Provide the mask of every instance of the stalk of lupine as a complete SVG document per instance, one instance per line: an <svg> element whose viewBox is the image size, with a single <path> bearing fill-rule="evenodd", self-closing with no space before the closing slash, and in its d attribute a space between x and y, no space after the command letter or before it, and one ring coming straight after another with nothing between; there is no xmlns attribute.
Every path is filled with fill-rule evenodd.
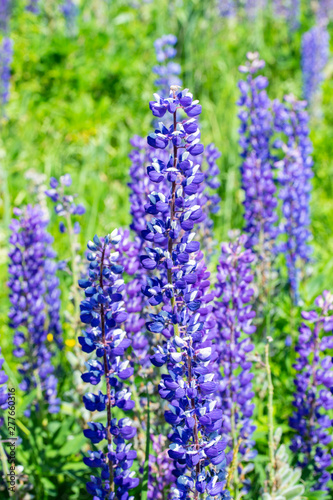
<svg viewBox="0 0 333 500"><path fill-rule="evenodd" d="M309 106L313 107L316 101L320 98L321 84L324 79L324 70L328 61L329 53L329 41L330 37L325 24L318 24L302 35L302 63L303 85L303 91L304 97L308 102Z"/></svg>
<svg viewBox="0 0 333 500"><path fill-rule="evenodd" d="M283 158L276 163L278 170L278 180L281 187L279 191L279 197L282 201L282 209L283 219L280 225L285 240L280 246L280 250L285 254L288 268L289 280L293 300L297 305L299 298L299 284L301 267L310 260L311 249L309 242L311 238L310 221L310 205L312 169L313 161L311 156L312 146L309 136L308 123L309 119L308 114L305 110L306 102L297 100L293 95L285 96L283 104L275 100L273 107L274 113L275 130L285 135L283 140L277 140L274 145L282 150Z"/></svg>
<svg viewBox="0 0 333 500"><path fill-rule="evenodd" d="M217 322L218 339L217 344L218 354L217 363L219 379L219 384L217 394L223 414L222 434L227 439L228 447L227 461L229 466L228 484L232 493L238 498L240 486L246 492L249 482L240 480L239 474L244 477L244 463L248 462L253 459L256 453L253 449L252 433L255 429L252 419L254 409L252 383L253 374L251 373L252 363L249 359L249 353L255 348L250 338L257 328L252 324L255 314L250 303L254 292L250 285L253 280L251 265L255 258L254 253L249 249L243 249L246 242L246 236L242 235L229 243L222 244L217 275L215 307L215 315Z"/></svg>
<svg viewBox="0 0 333 500"><path fill-rule="evenodd" d="M7 385L8 377L3 369L4 359L2 355L1 354L1 346L0 348L0 409L4 412L8 407L8 396ZM0 415L0 427L3 425L4 421L4 417Z"/></svg>
<svg viewBox="0 0 333 500"><path fill-rule="evenodd" d="M79 321L79 309L80 299L77 284L79 278L80 268L80 259L78 239L78 235L80 232L80 225L77 219L74 223L75 218L82 216L85 212L85 207L81 204L76 204L74 201L77 195L66 194L66 188L71 187L72 181L70 174L66 174L60 177L60 184L57 179L52 177L50 181L50 189L46 190L45 194L53 201L55 213L61 218L59 225L59 232L68 234L71 253L71 271L73 280L72 289L74 308L75 313L73 322L74 330L78 329Z"/></svg>
<svg viewBox="0 0 333 500"><path fill-rule="evenodd" d="M9 313L10 327L14 329L14 355L22 361L19 371L23 378L19 388L25 391L30 391L35 387L39 387L49 406L49 413L55 413L59 411L59 400L57 396L57 380L54 375L54 368L51 362L53 354L49 347L48 341L54 339L58 345L62 345L59 311L60 304L58 288L59 282L55 275L56 269L54 262L55 254L51 247L53 239L46 231L47 221L44 213L39 206L33 207L29 205L22 211L15 208L14 212L18 219L13 219L10 226L12 232L10 238L11 248L9 252L10 263L8 267L11 308Z"/></svg>
<svg viewBox="0 0 333 500"><path fill-rule="evenodd" d="M316 14L317 18L319 24L327 24L333 17L333 1L331 0L320 0L317 10Z"/></svg>
<svg viewBox="0 0 333 500"><path fill-rule="evenodd" d="M153 72L159 77L154 81L160 95L164 97L168 97L171 85L177 85L181 87L182 83L178 75L181 73L181 68L179 64L174 62L173 60L177 54L175 46L177 43L177 37L171 34L163 36L155 41L154 44L156 52L156 57L159 64L153 67Z"/></svg>
<svg viewBox="0 0 333 500"><path fill-rule="evenodd" d="M300 0L274 0L273 5L273 11L276 16L284 18L288 23L291 30L295 30L299 26L301 10L301 5Z"/></svg>
<svg viewBox="0 0 333 500"><path fill-rule="evenodd" d="M1 100L3 107L7 103L9 99L10 77L10 68L12 60L13 54L13 43L10 38L4 37L1 44L0 49L0 74L1 96Z"/></svg>
<svg viewBox="0 0 333 500"><path fill-rule="evenodd" d="M270 140L273 133L273 122L270 108L271 104L265 89L268 84L267 78L260 75L253 77L265 65L264 61L260 60L257 53L247 53L247 65L239 67L241 72L248 75L246 81L240 80L239 85L241 96L237 104L242 108L239 115L241 122L239 143L241 147L241 155L244 160L241 168L242 188L245 193L244 205L245 209L244 217L246 222L245 230L249 235L247 246L256 249L260 246L260 252L270 251L277 233L275 225L277 220L276 208L277 202L274 196L276 189L274 184L270 146Z"/></svg>
<svg viewBox="0 0 333 500"><path fill-rule="evenodd" d="M298 464L303 468L304 478L313 482L312 490L328 490L327 482L331 479L329 471L332 461L329 448L332 438L330 431L332 423L331 422L330 413L333 408L333 366L331 354L333 347L333 295L326 291L314 301L318 311L302 312L303 322L299 330L299 339L296 347L297 357L294 367L296 371L294 400L293 404L295 409L290 422L291 427L295 430L295 435L292 441L291 450L298 455Z"/></svg>
<svg viewBox="0 0 333 500"><path fill-rule="evenodd" d="M149 464L148 487L147 498L154 500L163 500L166 498L166 494L169 490L171 485L175 482L176 478L172 475L172 461L168 455L166 446L167 438L160 433L157 437L152 434L150 436L152 443L152 447L155 455L149 454Z"/></svg>
<svg viewBox="0 0 333 500"><path fill-rule="evenodd" d="M88 278L80 280L78 285L85 290L86 299L81 302L81 321L88 326L79 341L85 353L95 353L96 359L91 359L87 364L88 371L81 376L84 381L95 386L103 380L106 389L95 394L89 392L83 398L86 409L90 411L106 411L107 423L90 422L84 434L94 444L107 440L107 449L97 451L90 451L84 462L87 466L101 470L98 476L93 475L87 485L87 490L94 498L111 500L116 497L120 500L128 498L128 491L138 485L139 481L130 469L136 456L136 451L131 449L131 444L126 442L135 436L136 430L133 426L130 418L126 417L118 419L112 415L113 408L117 407L117 416L120 408L124 412L132 410L134 406L128 386L123 382L133 374L133 369L124 355L131 342L121 324L127 320L127 314L123 307L122 292L124 288L124 282L121 277L124 268L117 263L119 256L117 249L121 236L116 228L111 234L101 239L95 236L93 242L87 243L90 252L87 256L90 263Z"/></svg>
<svg viewBox="0 0 333 500"><path fill-rule="evenodd" d="M215 407L214 392L216 388L215 375L213 371L214 349L211 334L213 330L211 322L205 320L209 310L209 301L203 300L209 281L203 281L199 271L202 253L198 252L200 245L194 238L194 224L203 216L197 193L204 176L188 157L200 155L204 149L197 136L198 125L191 119L201 114L201 106L186 89L178 93L177 87L171 87L172 94L168 99L155 95L156 100L149 103L154 116L161 118L168 112L171 116L172 124L169 128L160 122L160 129L148 135L148 144L157 149L166 149L171 142L173 152L167 164L158 160L148 167L148 174L152 182L167 182L169 187L168 195L155 191L151 192L145 210L154 216L143 235L147 241L146 254L141 256L141 263L145 270L154 271L155 276L147 278L147 284L143 291L152 306L162 305L159 313L152 315L146 327L150 332L163 335L166 341L156 348L151 360L156 367L166 365L168 373L163 375L159 387L160 396L169 402L169 410L165 412L165 421L172 426L169 455L174 461L173 474L178 478L171 494L172 499L198 498L203 493L220 498L229 498L225 488L225 445L219 433L222 420L222 412ZM177 116L178 109L188 117L178 122Z"/></svg>

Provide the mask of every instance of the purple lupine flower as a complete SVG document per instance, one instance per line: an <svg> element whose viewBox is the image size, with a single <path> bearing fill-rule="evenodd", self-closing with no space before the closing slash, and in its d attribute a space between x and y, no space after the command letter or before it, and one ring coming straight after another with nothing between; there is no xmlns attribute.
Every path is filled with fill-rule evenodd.
<svg viewBox="0 0 333 500"><path fill-rule="evenodd" d="M10 16L11 6L11 0L0 0L0 29L3 33L7 33L8 31L8 25Z"/></svg>
<svg viewBox="0 0 333 500"><path fill-rule="evenodd" d="M62 4L60 6L60 10L62 13L64 17L66 23L66 27L69 34L71 35L75 33L76 29L76 23L78 15L78 7L73 0L63 0Z"/></svg>
<svg viewBox="0 0 333 500"><path fill-rule="evenodd" d="M218 8L219 14L223 17L234 17L236 14L236 8L235 1L233 0L219 0L218 4Z"/></svg>
<svg viewBox="0 0 333 500"><path fill-rule="evenodd" d="M25 8L28 11L34 14L38 14L40 12L39 1L40 0L28 0L28 2Z"/></svg>
<svg viewBox="0 0 333 500"><path fill-rule="evenodd" d="M54 339L58 345L62 345L59 311L60 304L58 287L59 283L55 275L57 267L54 263L55 254L51 247L53 239L46 231L47 221L44 213L39 206L32 207L28 205L23 211L16 209L14 213L19 218L12 220L10 227L12 232L10 238L11 248L9 254L10 261L9 270L9 281L11 308L9 313L10 327L14 329L14 355L21 360L20 373L23 377L20 387L23 391L29 391L39 384L52 414L59 411L59 400L57 396L57 379L53 376L54 368L51 362L53 354L49 347L49 340Z"/></svg>
<svg viewBox="0 0 333 500"><path fill-rule="evenodd" d="M274 0L273 5L273 12L275 16L284 18L288 23L291 30L295 30L299 27L301 10L301 4L300 0Z"/></svg>
<svg viewBox="0 0 333 500"><path fill-rule="evenodd" d="M177 85L181 87L182 83L178 76L181 71L181 66L173 61L177 53L175 46L177 43L177 37L171 34L168 35L165 35L158 39L154 43L157 60L160 64L153 67L153 72L159 77L155 80L155 84L158 89L159 94L165 97L168 97L171 85Z"/></svg>
<svg viewBox="0 0 333 500"><path fill-rule="evenodd" d="M50 189L46 190L45 193L53 202L55 204L54 209L55 213L60 217L64 217L69 227L66 227L63 221L60 221L59 226L59 230L62 234L68 230L72 230L70 219L74 216L81 216L86 212L85 207L81 204L75 204L74 201L77 196L78 195L66 194L66 189L72 185L72 179L69 173L60 177L60 182L55 178L53 176L50 180ZM80 225L75 223L75 227L73 227L73 230L77 235L80 231Z"/></svg>
<svg viewBox="0 0 333 500"><path fill-rule="evenodd" d="M298 303L299 276L302 265L310 261L311 248L308 242L311 238L310 221L310 203L312 170L313 162L311 155L312 145L309 136L309 130L308 126L309 116L305 110L306 102L297 100L293 95L285 96L283 104L275 100L273 105L275 129L284 135L284 139L275 141L275 146L282 150L283 158L275 164L278 168L278 180L281 187L279 191L279 197L282 201L282 209L283 219L280 224L280 230L284 237L284 241L280 245L280 249L286 256L291 291L294 302Z"/></svg>
<svg viewBox="0 0 333 500"><path fill-rule="evenodd" d="M246 0L245 3L245 10L250 20L251 20L255 19L258 15L258 13L264 9L267 5L267 0Z"/></svg>
<svg viewBox="0 0 333 500"><path fill-rule="evenodd" d="M332 18L333 20L333 0L320 0L317 11L317 14L316 12L318 22L320 25L327 24Z"/></svg>
<svg viewBox="0 0 333 500"><path fill-rule="evenodd" d="M167 438L161 434L157 436L151 434L150 438L152 442L152 446L154 453L149 455L149 464L148 487L147 498L151 500L164 500L166 497L166 492L175 481L176 479L172 473L172 461L167 452Z"/></svg>
<svg viewBox="0 0 333 500"><path fill-rule="evenodd" d="M116 249L121 237L116 229L110 235L100 239L96 236L88 245L89 252L87 258L90 263L88 277L79 281L79 286L85 290L85 299L81 303L81 320L88 328L79 339L83 351L87 353L95 353L96 359L92 358L87 364L88 371L81 376L84 381L96 386L102 379L106 385L106 394L99 390L98 394L88 392L83 398L86 409L90 411L107 411L107 424L90 422L84 434L94 444L107 440L107 450L92 451L83 459L86 465L100 470L99 476L93 475L87 485L87 492L97 498L117 498L121 500L128 497L128 491L138 485L139 481L131 469L136 453L129 442L135 435L136 431L130 418L126 417L118 419L112 415L112 408L117 407L117 416L120 409L125 412L133 409L134 405L128 385L124 383L133 373L133 369L125 357L125 353L131 342L121 324L127 320L127 314L123 307L123 298L124 282L122 278L123 267L118 262L119 253Z"/></svg>
<svg viewBox="0 0 333 500"><path fill-rule="evenodd" d="M328 61L329 53L329 41L330 37L325 24L318 24L302 35L302 63L303 85L303 91L304 97L308 102L309 106L313 107L316 99L320 94L321 84L324 79L324 75L323 72Z"/></svg>
<svg viewBox="0 0 333 500"><path fill-rule="evenodd" d="M262 253L271 251L277 232L276 224L277 220L276 208L277 202L275 195L276 188L273 177L272 160L270 150L270 140L273 133L273 121L270 108L271 104L265 89L268 84L267 78L261 75L253 76L265 66L264 61L260 60L257 53L247 53L247 66L240 66L240 72L248 74L247 79L239 82L241 96L237 104L242 108L238 116L242 122L239 130L240 136L241 155L243 159L243 163L241 167L242 187L245 193L244 207L245 211L244 216L246 223L244 230L249 234L247 246L255 249Z"/></svg>
<svg viewBox="0 0 333 500"><path fill-rule="evenodd" d="M0 348L0 409L3 411L7 409L8 407L8 396L7 385L8 377L3 369L4 359L1 353L1 346ZM0 415L0 428L4 423L4 417Z"/></svg>
<svg viewBox="0 0 333 500"><path fill-rule="evenodd" d="M10 38L4 37L1 44L0 49L0 74L1 96L1 100L3 107L7 103L9 99L10 77L10 68L12 60L13 54L13 43Z"/></svg>
<svg viewBox="0 0 333 500"><path fill-rule="evenodd" d="M249 359L249 355L254 348L251 337L257 328L252 324L256 312L252 309L251 300L254 292L250 285L253 280L251 265L255 258L254 253L249 249L244 250L246 235L241 235L229 243L222 244L217 275L215 307L215 315L218 335L217 346L218 353L217 364L219 380L217 395L223 413L222 434L227 441L228 448L227 461L229 465L234 458L234 453L238 448L237 468L255 458L256 452L253 448L252 434L255 429L252 419L254 407L252 383L253 373L251 373L252 363ZM247 489L249 482L247 478L243 483L244 493ZM237 481L235 476L232 481ZM243 474L245 470L242 466Z"/></svg>
<svg viewBox="0 0 333 500"><path fill-rule="evenodd" d="M292 441L291 449L298 457L298 463L306 472L307 476L313 479L312 490L328 490L327 483L330 479L330 474L328 470L331 466L332 461L329 448L332 438L329 432L332 424L330 414L333 407L333 366L331 353L333 348L333 295L326 291L314 301L318 311L302 312L304 321L299 329L299 336L296 351L298 355L294 367L296 371L296 377L294 381L296 389L293 404L295 409L293 415L290 419L290 425L295 431L295 435Z"/></svg>
<svg viewBox="0 0 333 500"><path fill-rule="evenodd" d="M154 116L161 118L167 113L171 115L172 125L168 127L160 122L160 128L148 136L148 144L157 149L165 149L171 144L174 151L167 163L157 161L147 168L150 181L164 182L170 188L167 196L157 191L149 193L146 212L153 215L142 235L147 241L144 255L140 257L143 268L148 271L159 270L158 275L147 276L147 284L142 290L152 306L161 306L147 323L147 330L154 334L161 334L166 340L155 348L151 361L157 368L166 364L167 373L163 374L159 387L160 396L169 403L169 409L165 413L166 422L171 425L169 455L174 463L173 474L177 479L170 498L184 499L203 493L220 498L231 498L225 490L225 443L219 434L222 420L222 411L217 409L214 394L216 388L215 375L213 369L214 351L212 322L205 320L210 310L208 297L204 298L210 280L201 281L205 278L205 265L200 272L203 253L199 252L200 243L194 239L193 229L203 213L199 203L198 191L204 178L199 166L189 160L189 154L196 157L204 151L198 137L189 130L192 118L200 116L201 106L186 89L178 93L177 87L172 87L169 100L156 95L150 106ZM179 122L177 118L177 109L188 116Z"/></svg>

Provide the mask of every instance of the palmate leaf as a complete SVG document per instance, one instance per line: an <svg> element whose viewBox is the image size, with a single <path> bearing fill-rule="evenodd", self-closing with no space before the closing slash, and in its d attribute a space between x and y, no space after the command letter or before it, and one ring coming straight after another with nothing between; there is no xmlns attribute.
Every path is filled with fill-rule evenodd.
<svg viewBox="0 0 333 500"><path fill-rule="evenodd" d="M304 486L299 482L301 478L301 471L299 468L293 469L289 463L289 458L286 447L283 443L282 445L280 445L275 454L276 465L275 480L276 487L274 492L270 493L263 493L263 500L300 500L305 499L303 495L305 490ZM277 429L275 436L275 442L278 446L282 435L281 429Z"/></svg>

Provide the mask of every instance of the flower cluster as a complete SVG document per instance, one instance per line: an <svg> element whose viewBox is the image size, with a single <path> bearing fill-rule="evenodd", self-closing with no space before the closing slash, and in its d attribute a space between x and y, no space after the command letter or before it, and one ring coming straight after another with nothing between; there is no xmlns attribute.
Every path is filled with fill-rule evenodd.
<svg viewBox="0 0 333 500"><path fill-rule="evenodd" d="M273 107L275 126L276 131L281 132L283 139L275 141L275 146L282 150L283 158L275 164L278 168L278 179L280 187L279 197L282 201L282 209L283 219L280 224L281 232L284 236L284 241L280 247L286 256L290 284L294 301L298 304L298 295L300 264L308 262L312 250L308 243L311 238L310 223L310 204L311 185L310 180L313 175L312 169L313 161L311 156L312 146L309 136L308 122L309 118L305 110L306 102L297 100L293 95L285 96L283 104L275 100Z"/></svg>
<svg viewBox="0 0 333 500"><path fill-rule="evenodd" d="M273 177L272 160L270 150L270 142L273 132L273 120L270 108L271 104L265 89L268 84L267 78L260 75L253 77L257 72L264 67L264 61L259 60L257 53L247 53L247 65L239 68L241 72L248 75L246 79L239 82L239 87L241 94L238 104L242 109L238 115L242 125L239 130L240 136L241 155L243 159L243 163L241 167L242 187L245 193L244 207L245 211L244 216L246 223L244 230L250 235L247 243L248 247L258 249L260 253L270 250L277 235L276 223L277 219L276 209L277 201L274 195L276 190Z"/></svg>
<svg viewBox="0 0 333 500"><path fill-rule="evenodd" d="M236 8L235 1L233 0L219 0L218 4L218 8L219 14L223 17L234 17L236 14Z"/></svg>
<svg viewBox="0 0 333 500"><path fill-rule="evenodd" d="M6 382L8 381L8 377L3 369L4 359L1 354L1 346L0 348L0 409L4 411L8 408L8 395ZM4 424L4 419L1 415L0 420L0 427Z"/></svg>
<svg viewBox="0 0 333 500"><path fill-rule="evenodd" d="M300 21L301 8L301 4L300 0L274 0L273 5L274 16L282 17L288 21L289 27L293 30L297 29L299 25Z"/></svg>
<svg viewBox="0 0 333 500"><path fill-rule="evenodd" d="M222 434L227 441L229 452L226 457L229 464L234 460L234 466L244 477L244 470L242 462L249 462L254 456L252 434L255 428L251 419L254 409L252 383L253 374L251 372L252 364L248 358L254 346L250 338L257 328L252 324L255 314L250 303L254 292L250 285L253 279L251 265L255 257L250 249L243 250L246 239L244 234L229 243L222 244L217 276L215 307L218 337L217 346L218 353L217 364L219 379L219 384L217 394L223 414ZM233 481L237 482L237 474L234 474ZM235 454L235 450L239 450L239 455ZM246 490L247 483L243 483Z"/></svg>
<svg viewBox="0 0 333 500"><path fill-rule="evenodd" d="M150 436L154 453L149 455L149 464L148 487L147 498L151 500L163 500L166 498L165 493L176 480L172 473L172 461L168 455L166 448L166 444L167 438L161 434L157 435L151 434Z"/></svg>
<svg viewBox="0 0 333 500"><path fill-rule="evenodd" d="M303 35L302 40L302 63L303 85L303 91L304 97L308 102L312 107L320 93L321 84L324 78L323 72L327 63L329 54L329 34L325 25L317 25L312 28Z"/></svg>
<svg viewBox="0 0 333 500"><path fill-rule="evenodd" d="M171 145L173 152L168 162L154 161L147 169L150 180L154 183L164 182L169 187L167 195L154 190L149 195L145 211L153 216L142 236L147 240L146 253L140 257L142 266L149 271L155 270L154 275L148 276L146 284L142 290L152 306L160 306L160 311L151 315L146 328L153 334L160 334L166 339L156 347L150 361L157 367L166 365L168 373L163 375L159 387L159 395L169 403L169 409L165 413L165 420L173 427L169 437L171 444L168 452L174 463L173 473L176 478L176 484L171 493L171 499L187 499L192 493L196 496L203 493L220 498L227 498L229 494L225 490L225 443L221 438L222 411L216 408L214 393L216 389L215 375L213 371L214 349L212 334L215 324L210 315L212 307L209 303L212 298L209 288L209 275L202 260L199 242L195 241L193 229L204 215L199 202L200 184L205 180L199 165L195 165L189 158L189 153L194 157L204 152L199 139L200 135L196 119L201 114L201 106L186 89L178 93L177 87L171 87L171 96L167 100L156 94L154 100L149 103L154 116L161 118L168 112L173 120L169 128L160 122L160 128L148 136L148 144L157 149L164 149ZM177 114L179 110L188 117L178 122Z"/></svg>
<svg viewBox="0 0 333 500"><path fill-rule="evenodd" d="M85 212L85 207L81 204L75 204L74 202L76 195L65 194L65 188L71 186L72 182L70 174L66 174L60 177L60 183L56 178L52 177L50 181L50 189L46 190L45 193L55 204L54 211L60 217L64 217L67 223L67 228L70 233L71 231L71 216L82 216ZM73 228L73 232L77 235L80 231L80 225L78 221L75 221ZM66 226L62 220L59 224L59 231L62 233L66 232Z"/></svg>
<svg viewBox="0 0 333 500"><path fill-rule="evenodd" d="M26 6L26 10L34 14L38 14L40 11L39 4L39 0L28 0L28 4Z"/></svg>
<svg viewBox="0 0 333 500"><path fill-rule="evenodd" d="M1 0L0 5L0 29L3 33L7 33L8 31L8 26L10 14L11 7L10 3L11 4L10 0Z"/></svg>
<svg viewBox="0 0 333 500"><path fill-rule="evenodd" d="M10 68L12 60L13 54L13 43L11 39L7 37L4 37L1 44L0 49L0 70L1 102L3 106L8 102L9 98L10 72Z"/></svg>
<svg viewBox="0 0 333 500"><path fill-rule="evenodd" d="M157 60L160 64L153 67L153 72L159 77L155 80L155 84L158 89L159 93L165 97L169 96L169 90L172 85L177 85L181 87L182 83L178 76L181 72L181 68L179 64L173 61L177 53L175 46L177 43L177 37L171 34L165 35L155 41L154 45L155 47Z"/></svg>
<svg viewBox="0 0 333 500"><path fill-rule="evenodd" d="M29 205L23 211L16 209L15 214L19 218L12 220L10 227L12 232L9 241L12 246L9 253L10 262L9 267L9 281L11 308L9 313L10 327L14 329L14 355L22 361L19 371L23 377L20 388L26 392L39 385L47 402L51 413L59 412L59 401L57 397L57 380L54 375L54 368L51 363L52 355L48 342L54 339L59 346L62 344L59 316L60 302L59 283L56 273L57 267L54 261L55 254L51 247L53 239L46 231L47 221L44 213L39 206L33 207Z"/></svg>
<svg viewBox="0 0 333 500"><path fill-rule="evenodd" d="M299 330L299 336L296 351L298 355L294 367L297 373L294 381L296 389L293 403L295 410L290 422L291 427L295 430L295 436L292 441L291 450L298 455L300 465L314 481L313 490L328 490L327 483L330 479L329 469L332 462L332 458L328 446L332 439L330 434L331 424L330 412L333 408L333 366L331 354L333 347L333 295L326 290L315 301L318 311L303 312L302 316L304 320Z"/></svg>
<svg viewBox="0 0 333 500"><path fill-rule="evenodd" d="M126 417L118 419L111 414L114 407L125 412L133 409L134 403L131 399L131 393L124 381L133 374L133 369L125 355L126 349L130 346L131 342L121 324L125 322L128 316L123 307L123 298L124 282L122 278L123 267L118 263L119 254L117 247L122 236L115 229L110 235L100 239L96 236L88 245L89 252L87 258L90 263L88 278L79 280L80 287L84 289L86 299L81 302L81 320L88 328L79 339L83 352L94 353L96 359L92 358L87 363L88 371L82 375L83 381L95 385L105 383L106 391L99 390L98 394L88 392L83 398L86 409L90 411L107 411L107 424L90 422L84 434L94 444L107 440L107 450L90 451L84 462L87 466L101 470L98 476L93 475L87 485L87 491L97 499L112 499L116 497L120 500L128 498L128 491L137 486L139 481L130 469L136 456L131 444L126 442L135 436L136 430L133 426L130 418Z"/></svg>

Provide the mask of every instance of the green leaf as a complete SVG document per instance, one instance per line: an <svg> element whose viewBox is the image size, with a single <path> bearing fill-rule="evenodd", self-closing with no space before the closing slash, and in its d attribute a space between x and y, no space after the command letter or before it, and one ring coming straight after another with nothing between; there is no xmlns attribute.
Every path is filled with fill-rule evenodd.
<svg viewBox="0 0 333 500"><path fill-rule="evenodd" d="M147 500L148 488L149 465L150 439L150 411L149 398L149 394L147 391L147 418L146 439L146 443L145 458L143 478L141 498L141 500Z"/></svg>
<svg viewBox="0 0 333 500"><path fill-rule="evenodd" d="M86 442L86 437L82 434L77 435L74 439L68 440L66 444L60 449L59 454L62 456L67 456L69 455L78 453L82 447Z"/></svg>

